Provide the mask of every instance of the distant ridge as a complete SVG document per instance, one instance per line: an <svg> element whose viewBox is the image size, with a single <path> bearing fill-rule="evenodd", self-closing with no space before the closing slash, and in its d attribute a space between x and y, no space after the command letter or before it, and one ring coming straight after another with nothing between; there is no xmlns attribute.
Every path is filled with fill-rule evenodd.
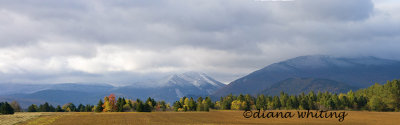
<svg viewBox="0 0 400 125"><path fill-rule="evenodd" d="M234 94L244 93L255 94L259 93L274 84L286 79L291 78L307 77L308 78L317 78L333 80L338 82L343 83L356 87L367 87L377 82L384 82L388 80L396 79L400 78L400 61L384 59L370 56L368 57L337 57L321 55L316 55L314 56L302 56L290 59L269 65L259 70L253 72L232 82L212 95L218 97L223 96L231 93Z"/></svg>
<svg viewBox="0 0 400 125"><path fill-rule="evenodd" d="M108 84L82 84L74 83L52 84L30 85L26 83L26 88L24 84L5 86L9 89L15 89L15 91L7 91L0 95L0 101L11 101L15 100L20 102L22 106L26 108L29 104L38 104L46 102L56 105L62 105L69 102L87 104L94 104L98 102L98 100L112 93L113 93L117 96L133 99L139 98L140 99L144 99L151 97L160 100L164 100L168 102L173 102L184 96L207 96L224 86L224 84L203 73L195 72L186 72L184 73L176 74L169 76L164 79L150 81L153 82L157 82L157 86L152 83L147 83L155 86L146 87L133 85L116 87ZM21 91L24 89L19 89L20 86L29 92Z"/></svg>
<svg viewBox="0 0 400 125"><path fill-rule="evenodd" d="M305 93L309 93L310 91L319 92L317 91L325 92L327 91L333 93L345 93L349 91L350 90L355 90L358 88L350 86L346 84L331 80L327 79L309 78L289 78L274 84L270 87L262 91L263 94L272 95L279 95L281 91L282 91L290 95L297 95L303 92Z"/></svg>
<svg viewBox="0 0 400 125"><path fill-rule="evenodd" d="M174 74L164 79L158 81L160 86L155 87L141 88L135 87L133 86L121 87L113 91L121 96L132 97L136 97L145 98L149 96L160 100L164 100L170 102L175 101L181 97L190 95L195 96L207 96L213 93L217 90L225 86L226 85L210 77L204 73L194 72L184 72L186 73ZM135 91L140 91L139 93L135 93Z"/></svg>

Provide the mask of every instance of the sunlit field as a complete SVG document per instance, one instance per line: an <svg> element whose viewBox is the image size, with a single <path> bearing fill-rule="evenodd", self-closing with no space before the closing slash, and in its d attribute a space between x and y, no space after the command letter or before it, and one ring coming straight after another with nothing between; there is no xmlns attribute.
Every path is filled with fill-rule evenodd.
<svg viewBox="0 0 400 125"><path fill-rule="evenodd" d="M30 113L32 112L26 113L27 112L21 113L22 112L18 112L12 115L0 115L0 125L11 125L25 122L26 121L37 118L50 117L55 117L53 116L64 114L64 113L45 112L38 112Z"/></svg>
<svg viewBox="0 0 400 125"><path fill-rule="evenodd" d="M400 123L400 112L378 112L356 111L345 111L348 113L343 122L339 122L337 118L313 118L301 119L296 117L287 119L281 118L243 118L243 111L211 111L209 112L162 112L140 113L134 112L94 113L90 112L60 113L47 113L38 117L23 122L19 119L13 118L12 119L20 120L21 124L27 125L42 124L68 125L91 124L101 125L118 124L352 124L350 125L359 124L396 124ZM17 113L19 114L8 116L0 116L2 117L17 117L26 114L34 115L29 113ZM5 123L2 118L2 124ZM293 113L297 111L289 111Z"/></svg>

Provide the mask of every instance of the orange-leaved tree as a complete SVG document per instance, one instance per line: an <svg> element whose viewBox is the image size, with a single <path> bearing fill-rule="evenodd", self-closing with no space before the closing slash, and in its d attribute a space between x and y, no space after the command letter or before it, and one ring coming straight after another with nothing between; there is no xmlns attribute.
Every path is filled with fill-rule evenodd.
<svg viewBox="0 0 400 125"><path fill-rule="evenodd" d="M104 103L102 107L103 107L103 112L115 112L117 109L116 103L116 99L114 98L116 98L114 94L111 94L107 97L108 96L104 97Z"/></svg>

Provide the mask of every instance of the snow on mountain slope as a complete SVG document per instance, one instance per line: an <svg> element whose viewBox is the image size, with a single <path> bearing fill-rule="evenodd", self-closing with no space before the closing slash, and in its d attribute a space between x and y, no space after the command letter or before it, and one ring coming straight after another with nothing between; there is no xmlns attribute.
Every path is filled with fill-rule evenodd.
<svg viewBox="0 0 400 125"><path fill-rule="evenodd" d="M168 102L172 102L184 96L198 97L199 96L208 96L226 85L210 77L204 73L192 72L184 72L186 73L174 74L159 80L154 80L147 84L151 84L154 86L145 87L141 87L133 85L131 86L120 87L113 91L116 95L125 97L130 98L142 98L146 99L147 97L151 97L160 100L164 100Z"/></svg>
<svg viewBox="0 0 400 125"><path fill-rule="evenodd" d="M184 73L171 75L165 82L165 85L170 86L176 85L181 86L194 86L200 89L207 88L207 87L218 88L219 88L225 85L224 84L215 80L204 73L192 72L186 72Z"/></svg>

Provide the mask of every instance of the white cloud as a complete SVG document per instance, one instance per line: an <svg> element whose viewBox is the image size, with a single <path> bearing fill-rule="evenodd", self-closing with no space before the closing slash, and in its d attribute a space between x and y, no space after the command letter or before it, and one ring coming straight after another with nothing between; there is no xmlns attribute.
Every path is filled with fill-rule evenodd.
<svg viewBox="0 0 400 125"><path fill-rule="evenodd" d="M220 0L200 1L174 0L150 1L101 1L95 0L91 1L63 0L55 2L51 0L37 1L15 1L0 1L0 75L0 82L99 82L128 83L137 79L145 79L152 75L195 70L205 72L227 83L239 77L272 63L301 55L324 54L346 56L369 55L394 59L400 59L397 55L400 37L400 17L398 13L400 3L395 0L331 0L327 1L313 0L298 0L282 2L276 1L235 0L227 1Z"/></svg>

